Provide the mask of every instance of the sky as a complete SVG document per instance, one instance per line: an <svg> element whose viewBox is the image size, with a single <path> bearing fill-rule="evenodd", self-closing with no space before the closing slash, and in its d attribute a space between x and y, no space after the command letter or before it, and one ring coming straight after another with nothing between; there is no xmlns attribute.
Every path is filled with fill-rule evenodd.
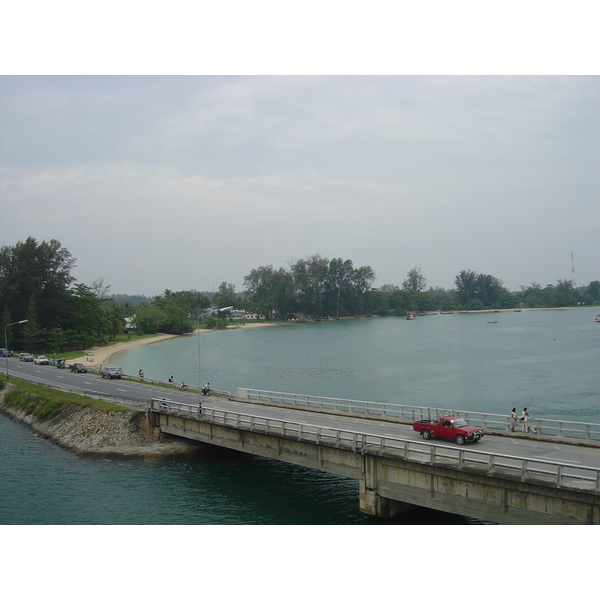
<svg viewBox="0 0 600 600"><path fill-rule="evenodd" d="M260 266L289 269L295 261L315 255L352 260L355 267L370 266L376 274L374 286L402 284L411 268L419 267L429 286L450 289L462 269L493 275L512 291L536 282L544 286L566 278L584 286L600 278L600 214L597 207L600 178L600 78L594 73L556 74L544 64L522 63L537 76L519 72L512 63L489 74L476 64L444 73L428 63L421 72L391 72L386 62L381 74L326 62L323 74L312 61L287 73L268 63L265 69L234 69L235 61L200 73L154 75L150 64L121 74L113 62L88 74L68 63L65 68L37 68L34 60L0 75L0 246L10 246L31 236L39 241L57 239L77 261L72 273L80 284L102 280L114 294L160 295L165 289L213 291L224 281L243 291L244 277Z"/></svg>

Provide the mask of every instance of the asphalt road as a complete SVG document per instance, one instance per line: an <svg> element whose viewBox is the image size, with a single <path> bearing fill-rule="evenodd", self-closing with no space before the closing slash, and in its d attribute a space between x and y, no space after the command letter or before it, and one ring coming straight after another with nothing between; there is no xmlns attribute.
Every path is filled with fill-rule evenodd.
<svg viewBox="0 0 600 600"><path fill-rule="evenodd" d="M72 373L68 369L60 370L55 367L22 362L13 357L8 359L9 374L22 375L34 383L58 384L75 392L83 390L89 393L99 393L145 400L156 398L187 404L198 404L199 398L197 394L179 391L176 386L172 389L154 386L139 382L104 379L97 374ZM223 398L210 396L201 400L203 405L257 416L308 423L356 432L376 434L414 442L423 440L411 426L367 419L309 412L274 406L234 402ZM516 434L510 437L487 435L478 443L462 447L483 452L517 457L550 461L554 464L565 464L600 468L600 448L564 443L557 437L555 442L521 438ZM456 442L433 439L425 443L456 448ZM0 359L0 369L6 374L6 359Z"/></svg>

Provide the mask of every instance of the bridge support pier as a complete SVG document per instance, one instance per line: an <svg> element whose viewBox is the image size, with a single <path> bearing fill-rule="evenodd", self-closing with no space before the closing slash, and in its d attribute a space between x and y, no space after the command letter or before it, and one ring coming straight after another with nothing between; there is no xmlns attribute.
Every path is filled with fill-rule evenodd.
<svg viewBox="0 0 600 600"><path fill-rule="evenodd" d="M159 441L163 436L160 429L160 414L152 411L153 410L146 410L144 414L145 416L140 425L141 428L151 437Z"/></svg>
<svg viewBox="0 0 600 600"><path fill-rule="evenodd" d="M383 518L389 518L415 510L418 506L382 496L377 492L380 461L378 457L369 455L363 455L363 476L359 482L359 508L361 512Z"/></svg>
<svg viewBox="0 0 600 600"><path fill-rule="evenodd" d="M382 518L391 518L404 513L410 512L418 508L414 505L381 496L375 490L366 488L365 479L359 481L359 510L364 513Z"/></svg>

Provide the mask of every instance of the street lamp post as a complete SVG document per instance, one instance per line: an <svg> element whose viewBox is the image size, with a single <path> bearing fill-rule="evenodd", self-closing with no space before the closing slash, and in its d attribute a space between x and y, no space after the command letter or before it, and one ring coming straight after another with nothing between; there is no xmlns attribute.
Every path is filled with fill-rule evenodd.
<svg viewBox="0 0 600 600"><path fill-rule="evenodd" d="M198 322L197 338L198 348L198 388L199 400L200 398L202 385L201 387L200 358L200 321L201 317L214 312L219 312L229 310L233 308L232 306L222 308L210 310L203 314L197 316Z"/></svg>
<svg viewBox="0 0 600 600"><path fill-rule="evenodd" d="M29 320L25 319L27 320L23 320L16 322L8 324L5 327L5 336L6 366L6 375L7 379L9 378L8 361L8 351L7 334L7 330L9 326L25 323Z"/></svg>

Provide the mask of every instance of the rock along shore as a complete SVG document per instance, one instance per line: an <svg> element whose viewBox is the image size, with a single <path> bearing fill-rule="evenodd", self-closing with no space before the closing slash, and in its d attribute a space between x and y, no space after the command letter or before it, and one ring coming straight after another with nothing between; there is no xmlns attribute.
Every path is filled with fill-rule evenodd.
<svg viewBox="0 0 600 600"><path fill-rule="evenodd" d="M107 412L95 410L89 407L76 404L71 404L55 417L48 419L40 419L33 415L27 415L24 411L12 408L4 400L5 395L16 389L14 385L7 382L0 392L0 413L27 426L38 435L77 455L102 458L119 458L148 459L169 458L196 453L199 447L197 443L185 440L164 440L158 441L146 431L146 413L134 411L120 412Z"/></svg>

